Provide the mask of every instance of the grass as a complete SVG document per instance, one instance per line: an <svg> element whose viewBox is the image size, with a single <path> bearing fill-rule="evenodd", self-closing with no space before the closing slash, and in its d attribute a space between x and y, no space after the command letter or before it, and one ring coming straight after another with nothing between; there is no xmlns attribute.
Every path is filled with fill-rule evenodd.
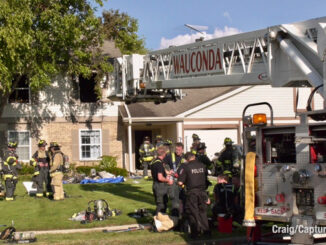
<svg viewBox="0 0 326 245"><path fill-rule="evenodd" d="M152 217L147 217L140 219L136 219L128 216L127 214L136 210L134 209L145 208L154 212L155 208L154 200L152 192L152 181L138 180L129 179L126 182L118 184L91 184L87 185L71 184L64 185L65 192L71 197L67 198L63 201L51 201L45 198L39 199L28 196L22 184L23 179L18 182L16 193L16 200L12 202L0 201L1 209L0 220L0 224L10 225L13 219L15 228L19 231L84 228L120 225L139 223L148 223L152 221ZM174 244L181 244L185 243L185 239L184 234L176 232L156 233L145 231L135 231L123 233L108 233L96 232L83 234L49 235L39 235L37 240L41 243L52 243L56 242L68 244L103 244L103 241L109 239L111 244L146 244L154 242L158 244L165 244L174 242ZM103 221L97 221L87 224L80 224L80 222L70 221L69 218L75 213L85 210L89 200L105 199L109 204L111 209L121 209L122 215L110 218ZM212 193L213 186L210 186L210 192Z"/></svg>

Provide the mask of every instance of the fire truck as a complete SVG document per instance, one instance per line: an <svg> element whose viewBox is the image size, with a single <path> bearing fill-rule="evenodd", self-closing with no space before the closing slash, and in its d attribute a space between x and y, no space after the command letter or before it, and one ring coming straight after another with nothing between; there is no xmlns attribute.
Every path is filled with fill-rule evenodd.
<svg viewBox="0 0 326 245"><path fill-rule="evenodd" d="M193 43L150 52L146 55L131 54L116 59L114 65L114 78L110 84L109 99L117 98L129 103L141 101L151 101L157 104L180 99L184 96L181 89L190 88L204 88L224 86L267 85L274 87L314 87L312 97L315 92L326 98L326 17L323 17L295 23L278 25L255 31L205 41L200 39ZM252 220L244 220L245 226L255 226L257 221L271 221L288 222L292 228L299 227L313 228L317 226L326 226L326 110L311 111L310 98L307 111L298 114L301 123L294 125L278 126L273 124L273 108L266 102L259 103L271 108L269 117L263 114L246 115L246 109L258 104L244 105L243 118L243 136L244 160L242 180L245 191L246 204L253 205ZM314 239L324 235L317 232L302 232L297 228L289 238L295 243L312 244ZM253 172L255 167L257 171L256 178ZM246 212L251 209L246 206ZM251 152L253 157L248 157Z"/></svg>

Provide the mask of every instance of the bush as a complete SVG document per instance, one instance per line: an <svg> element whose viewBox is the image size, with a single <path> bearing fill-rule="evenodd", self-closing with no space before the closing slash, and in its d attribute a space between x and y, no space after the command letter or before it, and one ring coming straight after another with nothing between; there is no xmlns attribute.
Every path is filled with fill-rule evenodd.
<svg viewBox="0 0 326 245"><path fill-rule="evenodd" d="M103 159L101 160L99 165L101 169L116 168L117 166L117 162L116 157L111 156L107 156L105 155L101 157Z"/></svg>
<svg viewBox="0 0 326 245"><path fill-rule="evenodd" d="M22 170L21 168L18 172L19 175L29 175L34 173L34 167L26 164L22 164Z"/></svg>

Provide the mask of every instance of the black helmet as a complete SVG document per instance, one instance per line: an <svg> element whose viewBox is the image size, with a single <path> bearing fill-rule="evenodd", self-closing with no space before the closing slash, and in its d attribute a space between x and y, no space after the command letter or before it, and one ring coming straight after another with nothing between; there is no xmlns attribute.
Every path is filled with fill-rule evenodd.
<svg viewBox="0 0 326 245"><path fill-rule="evenodd" d="M197 150L206 149L207 148L205 144L206 143L199 143L197 149Z"/></svg>
<svg viewBox="0 0 326 245"><path fill-rule="evenodd" d="M18 144L17 142L9 142L8 145L9 148L17 148Z"/></svg>
<svg viewBox="0 0 326 245"><path fill-rule="evenodd" d="M38 145L38 147L43 147L44 145L44 148L47 144L45 140L39 140Z"/></svg>
<svg viewBox="0 0 326 245"><path fill-rule="evenodd" d="M192 134L193 141L194 140L200 140L199 136L196 134Z"/></svg>
<svg viewBox="0 0 326 245"><path fill-rule="evenodd" d="M59 149L60 145L56 142L50 142L50 148L54 147L58 147Z"/></svg>

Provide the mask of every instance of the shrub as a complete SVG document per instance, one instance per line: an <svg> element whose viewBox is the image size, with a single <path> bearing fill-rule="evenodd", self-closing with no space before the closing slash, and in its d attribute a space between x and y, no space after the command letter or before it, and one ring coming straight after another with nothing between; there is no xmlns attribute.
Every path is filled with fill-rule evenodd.
<svg viewBox="0 0 326 245"><path fill-rule="evenodd" d="M113 168L117 167L117 162L116 157L111 156L107 156L105 155L101 157L103 159L101 160L99 165L101 169Z"/></svg>
<svg viewBox="0 0 326 245"><path fill-rule="evenodd" d="M26 175L33 174L34 172L34 167L26 164L22 164L22 169L20 169L18 173L20 174L18 175Z"/></svg>

